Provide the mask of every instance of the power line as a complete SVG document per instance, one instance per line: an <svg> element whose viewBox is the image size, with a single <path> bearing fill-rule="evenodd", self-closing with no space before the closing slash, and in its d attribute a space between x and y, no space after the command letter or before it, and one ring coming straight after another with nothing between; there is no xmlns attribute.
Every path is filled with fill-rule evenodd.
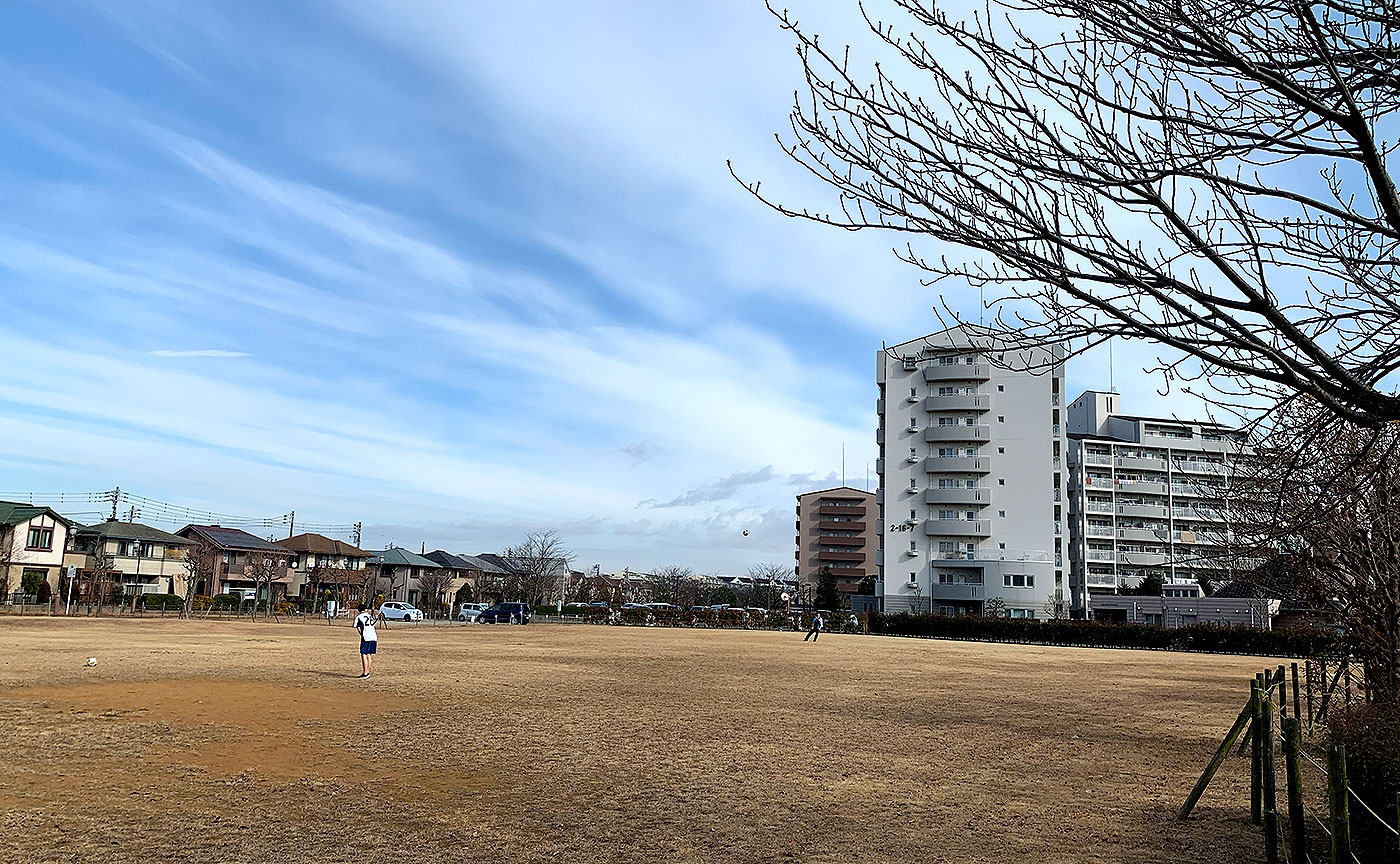
<svg viewBox="0 0 1400 864"><path fill-rule="evenodd" d="M169 524L211 523L226 527L249 529L290 528L294 525L302 530L350 535L355 533L359 523L315 523L300 521L293 523L293 512L265 517L230 514L176 504L126 492L118 488L100 492L28 492L0 493L0 499L19 501L67 509L65 505L104 504L111 506L109 511L69 510L71 516L114 516L124 505L129 520L139 519Z"/></svg>

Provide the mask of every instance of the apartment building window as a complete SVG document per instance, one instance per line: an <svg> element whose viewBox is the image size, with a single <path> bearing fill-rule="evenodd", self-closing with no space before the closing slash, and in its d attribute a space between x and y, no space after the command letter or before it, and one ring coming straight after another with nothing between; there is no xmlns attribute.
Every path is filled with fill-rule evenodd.
<svg viewBox="0 0 1400 864"><path fill-rule="evenodd" d="M1005 447L1003 446L999 446L998 449L998 454L1004 454L1005 452Z"/></svg>
<svg viewBox="0 0 1400 864"><path fill-rule="evenodd" d="M916 540L911 540L910 542L909 549L910 553L917 553L917 549L918 549Z"/></svg>
<svg viewBox="0 0 1400 864"><path fill-rule="evenodd" d="M1004 574L1004 587L1030 588L1034 588L1034 576L1023 574Z"/></svg>
<svg viewBox="0 0 1400 864"><path fill-rule="evenodd" d="M976 455L976 449L969 447L963 449L963 455L967 457L972 457Z"/></svg>
<svg viewBox="0 0 1400 864"><path fill-rule="evenodd" d="M916 510L912 509L910 511L910 520L917 520Z"/></svg>
<svg viewBox="0 0 1400 864"><path fill-rule="evenodd" d="M942 396L953 396L958 395L958 388L951 386L940 386L937 391L937 395Z"/></svg>
<svg viewBox="0 0 1400 864"><path fill-rule="evenodd" d="M943 355L945 356L940 356L938 362L940 366L946 366L957 365L959 362L959 357L951 355Z"/></svg>
<svg viewBox="0 0 1400 864"><path fill-rule="evenodd" d="M1004 486L1005 484L1005 480L1000 478L998 480L998 485L1000 486Z"/></svg>
<svg viewBox="0 0 1400 864"><path fill-rule="evenodd" d="M1000 392L1004 392L1004 385L998 385L998 391Z"/></svg>
<svg viewBox="0 0 1400 864"><path fill-rule="evenodd" d="M53 529L48 528L31 527L28 532L27 549L36 550L52 550L52 541Z"/></svg>
<svg viewBox="0 0 1400 864"><path fill-rule="evenodd" d="M942 510L938 511L938 519L944 521L957 520L957 511L953 510Z"/></svg>
<svg viewBox="0 0 1400 864"><path fill-rule="evenodd" d="M950 541L940 541L938 544L938 551L941 553L956 553L961 551L958 543Z"/></svg>
<svg viewBox="0 0 1400 864"><path fill-rule="evenodd" d="M1005 416L1003 415L999 415L997 419L998 419L998 423L1005 423Z"/></svg>
<svg viewBox="0 0 1400 864"><path fill-rule="evenodd" d="M1032 609L1008 608L1009 617L1013 618L1034 619L1035 617L1035 611Z"/></svg>
<svg viewBox="0 0 1400 864"><path fill-rule="evenodd" d="M1004 510L1000 510L998 511L1000 519L1001 518L1005 518L1006 516L1006 511Z"/></svg>
<svg viewBox="0 0 1400 864"><path fill-rule="evenodd" d="M913 399L917 398L917 387L910 387L910 398Z"/></svg>
<svg viewBox="0 0 1400 864"><path fill-rule="evenodd" d="M956 448L948 447L941 447L936 451L939 458L947 458L954 457L957 455Z"/></svg>
<svg viewBox="0 0 1400 864"><path fill-rule="evenodd" d="M966 521L976 521L977 513L973 510L969 510L965 512Z"/></svg>

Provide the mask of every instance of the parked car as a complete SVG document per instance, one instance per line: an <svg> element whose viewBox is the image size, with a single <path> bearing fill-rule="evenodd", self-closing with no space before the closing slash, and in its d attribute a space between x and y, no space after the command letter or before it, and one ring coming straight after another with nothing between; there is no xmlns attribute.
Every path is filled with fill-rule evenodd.
<svg viewBox="0 0 1400 864"><path fill-rule="evenodd" d="M564 605L563 609L566 614L579 614L595 608L592 604L580 602L571 602Z"/></svg>
<svg viewBox="0 0 1400 864"><path fill-rule="evenodd" d="M529 624L531 617L531 608L528 604L517 602L504 602L495 604L481 612L477 619L479 623L492 624L499 623L522 624Z"/></svg>
<svg viewBox="0 0 1400 864"><path fill-rule="evenodd" d="M644 609L649 608L649 604L646 604L634 602L624 603L620 608L623 610L638 609Z"/></svg>
<svg viewBox="0 0 1400 864"><path fill-rule="evenodd" d="M588 604L590 607L599 608L609 608L609 603L605 601L594 601Z"/></svg>
<svg viewBox="0 0 1400 864"><path fill-rule="evenodd" d="M660 602L644 604L649 608L659 610L681 611L680 607L670 603Z"/></svg>
<svg viewBox="0 0 1400 864"><path fill-rule="evenodd" d="M388 601L381 604L380 613L387 620L420 621L424 618L424 613L410 603L399 601Z"/></svg>
<svg viewBox="0 0 1400 864"><path fill-rule="evenodd" d="M487 608L486 604L474 603L465 603L461 605L458 614L458 620L462 622L473 622L477 621L481 613Z"/></svg>

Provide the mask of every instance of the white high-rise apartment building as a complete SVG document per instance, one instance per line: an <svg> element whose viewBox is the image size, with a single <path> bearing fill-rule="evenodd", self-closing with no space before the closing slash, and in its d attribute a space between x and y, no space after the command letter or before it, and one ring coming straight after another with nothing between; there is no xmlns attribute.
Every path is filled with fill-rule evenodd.
<svg viewBox="0 0 1400 864"><path fill-rule="evenodd" d="M977 348L963 328L954 328L884 349L877 356L879 473L879 580L876 591L885 612L929 611L947 614L981 614L988 600L999 597L1012 617L1047 618L1053 597L1069 598L1062 562L1062 513L1065 477L1061 462L1066 447L1061 404L1064 391L1063 352L1050 349L1004 352L979 340Z"/></svg>
<svg viewBox="0 0 1400 864"><path fill-rule="evenodd" d="M1068 406L1069 456L1069 550L1072 598L1075 617L1093 617L1093 597L1137 586L1148 573L1163 577L1165 597L1199 597L1201 576L1217 582L1245 563L1231 558L1225 494L1233 466L1248 450L1242 432L1216 423L1119 414L1119 394L1088 390Z"/></svg>

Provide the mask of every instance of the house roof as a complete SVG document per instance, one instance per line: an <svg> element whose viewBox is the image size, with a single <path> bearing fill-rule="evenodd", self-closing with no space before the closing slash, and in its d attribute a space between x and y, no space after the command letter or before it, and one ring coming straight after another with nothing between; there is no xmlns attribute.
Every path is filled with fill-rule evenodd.
<svg viewBox="0 0 1400 864"><path fill-rule="evenodd" d="M441 550L436 550L423 556L443 567L454 569L474 569L471 564L466 558Z"/></svg>
<svg viewBox="0 0 1400 864"><path fill-rule="evenodd" d="M794 497L801 499L809 496L826 494L832 497L839 497L848 498L852 497L874 499L875 493L870 491L858 489L847 485L840 486L800 493ZM844 495L837 495L831 493L852 493Z"/></svg>
<svg viewBox="0 0 1400 864"><path fill-rule="evenodd" d="M48 515L68 527L73 527L76 523L46 506L16 502L0 501L0 526L10 526L19 524L40 515Z"/></svg>
<svg viewBox="0 0 1400 864"><path fill-rule="evenodd" d="M436 562L402 548L395 547L386 550L371 552L370 564L381 564L393 566L411 566L435 568L441 566Z"/></svg>
<svg viewBox="0 0 1400 864"><path fill-rule="evenodd" d="M220 549L225 549L268 552L291 556L291 550L260 538L239 529L223 527L215 525L198 525L190 524L175 533L181 536L193 539L194 535L202 536Z"/></svg>
<svg viewBox="0 0 1400 864"><path fill-rule="evenodd" d="M154 527L138 523L110 519L103 522L76 528L75 533L80 536L94 536L113 539L134 540L149 542L157 542L168 545L192 545L193 541L188 539Z"/></svg>
<svg viewBox="0 0 1400 864"><path fill-rule="evenodd" d="M487 560L484 556L458 556L467 563L467 569L473 569L478 570L484 573L495 574L504 574L506 571L491 561Z"/></svg>
<svg viewBox="0 0 1400 864"><path fill-rule="evenodd" d="M330 538L314 533L305 533L283 540L275 541L276 545L297 552L354 557L367 557L371 554L349 543Z"/></svg>

